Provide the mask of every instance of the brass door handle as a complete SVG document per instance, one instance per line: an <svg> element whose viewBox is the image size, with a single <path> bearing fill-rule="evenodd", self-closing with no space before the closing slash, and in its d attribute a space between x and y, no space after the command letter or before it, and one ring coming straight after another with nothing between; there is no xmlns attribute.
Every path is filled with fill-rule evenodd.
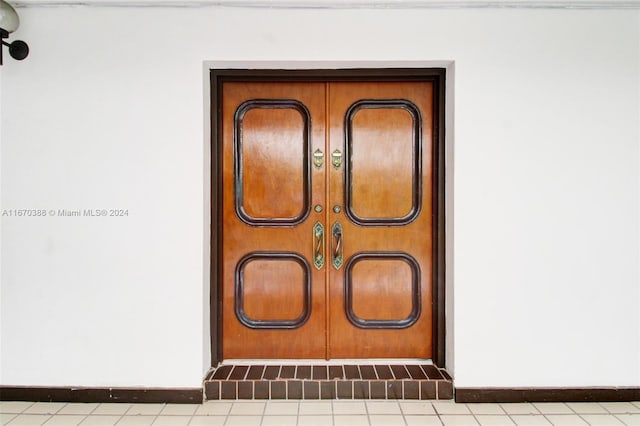
<svg viewBox="0 0 640 426"><path fill-rule="evenodd" d="M319 221L314 225L313 232L313 259L314 265L317 269L321 269L324 265L324 227Z"/></svg>
<svg viewBox="0 0 640 426"><path fill-rule="evenodd" d="M332 228L332 242L333 246L332 255L332 263L335 269L340 269L343 263L343 232L341 224L339 222L335 222Z"/></svg>

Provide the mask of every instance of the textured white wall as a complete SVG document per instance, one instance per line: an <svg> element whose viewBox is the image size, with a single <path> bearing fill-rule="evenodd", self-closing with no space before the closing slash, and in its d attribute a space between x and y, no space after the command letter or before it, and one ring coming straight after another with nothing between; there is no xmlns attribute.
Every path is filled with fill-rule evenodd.
<svg viewBox="0 0 640 426"><path fill-rule="evenodd" d="M20 9L23 26L15 36L29 41L32 55L22 63L7 59L1 71L1 209L129 208L127 218L2 218L0 383L8 385L83 386L199 386L207 363L207 226L208 156L206 64L224 61L382 61L389 64L411 61L455 61L455 126L452 146L453 204L452 328L456 386L640 386L639 204L640 22L639 11L497 10L281 10L206 7L200 8L37 7Z"/></svg>

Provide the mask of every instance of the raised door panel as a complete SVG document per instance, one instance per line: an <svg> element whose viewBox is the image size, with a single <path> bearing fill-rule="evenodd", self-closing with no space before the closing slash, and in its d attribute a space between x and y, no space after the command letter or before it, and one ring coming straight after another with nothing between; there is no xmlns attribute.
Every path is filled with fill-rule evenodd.
<svg viewBox="0 0 640 426"><path fill-rule="evenodd" d="M345 121L345 135L346 173L345 196L346 212L352 221L359 224L395 225L411 222L420 211L421 142L419 125L421 121L419 112L413 104L405 100L385 99L359 100L348 109Z"/></svg>
<svg viewBox="0 0 640 426"><path fill-rule="evenodd" d="M323 219L310 209L313 204L322 204L325 191L323 171L311 166L312 150L324 149L325 131L324 84L310 83L225 83L223 87L223 151L223 244L222 263L223 357L227 359L248 358L325 358L326 331L324 271L315 268L312 244L315 223Z"/></svg>
<svg viewBox="0 0 640 426"><path fill-rule="evenodd" d="M344 289L345 295L345 313L352 324L363 329L402 329L410 326L418 320L421 313L421 297L420 268L415 259L405 253L383 252L364 252L356 254L350 258L346 265Z"/></svg>
<svg viewBox="0 0 640 426"><path fill-rule="evenodd" d="M330 88L330 149L344 151L344 161L340 168L331 167L330 205L342 208L330 211L330 224L340 223L340 236L332 239L332 255L342 255L343 266L330 268L329 294L330 318L330 340L329 353L332 358L430 358L432 349L431 216L432 87L430 83L333 83Z"/></svg>
<svg viewBox="0 0 640 426"><path fill-rule="evenodd" d="M296 224L304 220L310 211L310 174L309 159L311 115L302 102L286 99L269 99L267 100L248 100L239 106L234 117L234 142L236 210L240 218L250 225L263 225Z"/></svg>

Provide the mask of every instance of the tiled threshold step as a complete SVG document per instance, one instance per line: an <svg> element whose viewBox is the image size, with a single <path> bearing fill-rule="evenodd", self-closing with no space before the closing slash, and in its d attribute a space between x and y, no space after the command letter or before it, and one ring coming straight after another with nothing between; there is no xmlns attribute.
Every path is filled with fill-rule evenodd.
<svg viewBox="0 0 640 426"><path fill-rule="evenodd" d="M292 399L296 400L341 399L418 399L426 400L453 398L453 386L451 377L446 371L430 364L410 364L395 363L379 365L307 365L260 365L244 365L223 364L211 370L204 381L206 400L243 399Z"/></svg>

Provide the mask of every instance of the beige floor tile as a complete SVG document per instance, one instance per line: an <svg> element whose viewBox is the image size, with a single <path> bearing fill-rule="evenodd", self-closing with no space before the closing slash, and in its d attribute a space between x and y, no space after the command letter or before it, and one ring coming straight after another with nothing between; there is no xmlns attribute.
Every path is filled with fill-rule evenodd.
<svg viewBox="0 0 640 426"><path fill-rule="evenodd" d="M124 403L103 403L98 406L92 413L92 415L124 415L128 410L132 404Z"/></svg>
<svg viewBox="0 0 640 426"><path fill-rule="evenodd" d="M188 426L223 426L227 418L226 416L206 415L208 416L194 416Z"/></svg>
<svg viewBox="0 0 640 426"><path fill-rule="evenodd" d="M132 404L126 413L126 415L156 415L160 414L166 404L154 404L150 403L148 404Z"/></svg>
<svg viewBox="0 0 640 426"><path fill-rule="evenodd" d="M570 402L566 404L576 413L579 414L606 414L609 412L598 403L592 402Z"/></svg>
<svg viewBox="0 0 640 426"><path fill-rule="evenodd" d="M369 419L367 415L334 415L334 426L369 426Z"/></svg>
<svg viewBox="0 0 640 426"><path fill-rule="evenodd" d="M37 414L20 414L13 419L10 424L12 426L39 426L43 425L46 421L50 419L51 416L47 415Z"/></svg>
<svg viewBox="0 0 640 426"><path fill-rule="evenodd" d="M297 426L297 415L276 415L274 416L263 416L261 426Z"/></svg>
<svg viewBox="0 0 640 426"><path fill-rule="evenodd" d="M9 413L0 413L0 425L4 426L5 425L6 425L13 419L17 416L17 414Z"/></svg>
<svg viewBox="0 0 640 426"><path fill-rule="evenodd" d="M476 420L483 426L505 426L509 425L513 426L515 423L506 415L476 415Z"/></svg>
<svg viewBox="0 0 640 426"><path fill-rule="evenodd" d="M233 404L230 411L230 415L261 416L265 410L266 402L235 401Z"/></svg>
<svg viewBox="0 0 640 426"><path fill-rule="evenodd" d="M493 403L469 403L466 404L469 409L473 414L486 415L498 415L506 413L499 404Z"/></svg>
<svg viewBox="0 0 640 426"><path fill-rule="evenodd" d="M366 403L362 401L333 401L333 415L367 415Z"/></svg>
<svg viewBox="0 0 640 426"><path fill-rule="evenodd" d="M216 401L207 401L198 407L196 411L195 415L199 416L204 415L215 415L219 416L223 415L227 415L230 411L233 404L232 402Z"/></svg>
<svg viewBox="0 0 640 426"><path fill-rule="evenodd" d="M573 414L574 415L556 414L549 414L545 416L549 422L550 422L555 426L589 426L580 416Z"/></svg>
<svg viewBox="0 0 640 426"><path fill-rule="evenodd" d="M86 416L84 415L63 415L57 414L59 415L52 416L45 424L45 426L77 426L83 421Z"/></svg>
<svg viewBox="0 0 640 426"><path fill-rule="evenodd" d="M266 415L297 415L298 413L299 402L295 401L268 401L264 413Z"/></svg>
<svg viewBox="0 0 640 426"><path fill-rule="evenodd" d="M404 424L404 420L402 415L369 415L370 426L396 426Z"/></svg>
<svg viewBox="0 0 640 426"><path fill-rule="evenodd" d="M162 409L160 413L161 416L169 415L192 416L200 406L199 404L166 404Z"/></svg>
<svg viewBox="0 0 640 426"><path fill-rule="evenodd" d="M466 404L457 404L453 402L436 401L432 403L437 413L443 415L458 415L471 414Z"/></svg>
<svg viewBox="0 0 640 426"><path fill-rule="evenodd" d="M602 402L601 405L609 412L615 414L635 414L640 413L640 408L629 402Z"/></svg>
<svg viewBox="0 0 640 426"><path fill-rule="evenodd" d="M366 404L367 411L369 415L390 414L402 414L399 403L395 401L367 401Z"/></svg>
<svg viewBox="0 0 640 426"><path fill-rule="evenodd" d="M301 401L299 404L299 415L328 415L332 414L332 401Z"/></svg>
<svg viewBox="0 0 640 426"><path fill-rule="evenodd" d="M259 426L262 420L262 416L240 415L235 416L229 416L224 426Z"/></svg>
<svg viewBox="0 0 640 426"><path fill-rule="evenodd" d="M25 414L55 414L59 412L67 403L57 403L41 402L37 402L29 407L22 412Z"/></svg>
<svg viewBox="0 0 640 426"><path fill-rule="evenodd" d="M189 425L189 421L191 420L191 416L172 415L168 416L161 416L163 415L157 417L152 424L155 426L185 426Z"/></svg>
<svg viewBox="0 0 640 426"><path fill-rule="evenodd" d="M441 415L440 418L445 426L475 426L479 424L472 415Z"/></svg>
<svg viewBox="0 0 640 426"><path fill-rule="evenodd" d="M17 414L21 413L28 408L34 404L33 402L13 401L2 401L0 404L0 413L10 413Z"/></svg>
<svg viewBox="0 0 640 426"><path fill-rule="evenodd" d="M630 426L640 426L640 415L638 414L620 414L615 416L625 424L625 425Z"/></svg>
<svg viewBox="0 0 640 426"><path fill-rule="evenodd" d="M298 416L298 426L333 426L333 417L326 415L312 415L308 416Z"/></svg>
<svg viewBox="0 0 640 426"><path fill-rule="evenodd" d="M625 424L613 415L603 414L584 414L580 416L590 425L593 426L621 426Z"/></svg>
<svg viewBox="0 0 640 426"><path fill-rule="evenodd" d="M418 401L401 401L399 403L401 410L404 415L434 415L437 413L430 402Z"/></svg>
<svg viewBox="0 0 640 426"><path fill-rule="evenodd" d="M500 404L503 409L504 409L506 413L511 414L517 415L532 414L540 414L533 404L527 403L506 403L504 404Z"/></svg>
<svg viewBox="0 0 640 426"><path fill-rule="evenodd" d="M82 426L114 426L120 420L121 416L101 415L92 415L85 418L80 424Z"/></svg>
<svg viewBox="0 0 640 426"><path fill-rule="evenodd" d="M436 425L453 426L498 426L509 425L528 426L549 425L560 426L640 426L640 402L500 404L457 404L452 401L403 401L335 400L330 401L210 401L203 404L133 404L115 403L103 404L4 402L0 403L0 426L32 425L47 426L116 426L320 426L432 426Z"/></svg>
<svg viewBox="0 0 640 426"><path fill-rule="evenodd" d="M59 410L57 414L64 415L87 415L94 411L98 407L99 403L67 403L63 408Z"/></svg>
<svg viewBox="0 0 640 426"><path fill-rule="evenodd" d="M117 426L148 426L152 425L154 420L155 420L155 416L124 416L118 421Z"/></svg>
<svg viewBox="0 0 640 426"><path fill-rule="evenodd" d="M414 416L416 415L405 415L405 420L408 426L441 426L442 424L438 416L434 415Z"/></svg>
<svg viewBox="0 0 640 426"><path fill-rule="evenodd" d="M518 426L547 426L552 424L543 416L541 415L512 415L511 418Z"/></svg>
<svg viewBox="0 0 640 426"><path fill-rule="evenodd" d="M545 414L574 414L573 410L570 407L563 403L535 403L533 404L540 413Z"/></svg>

